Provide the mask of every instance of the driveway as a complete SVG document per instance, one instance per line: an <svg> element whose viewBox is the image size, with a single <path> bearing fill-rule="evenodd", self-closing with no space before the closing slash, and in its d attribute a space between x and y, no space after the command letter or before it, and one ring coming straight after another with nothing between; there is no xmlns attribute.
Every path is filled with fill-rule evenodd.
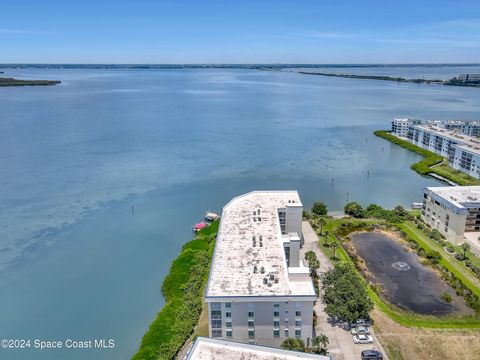
<svg viewBox="0 0 480 360"><path fill-rule="evenodd" d="M370 328L375 343L362 345L353 343L353 338L349 331L337 325L331 323L330 319L324 310L324 305L319 299L316 303L314 309L317 315L317 324L315 328L316 334L325 334L329 339L328 351L332 356L334 360L357 360L361 358L361 351L368 349L377 349L383 353L384 359L389 359L373 332L373 328ZM319 248L319 238L308 222L302 222L302 229L305 243L301 251L302 258L304 258L305 253L311 250L315 252L320 263L319 273L327 271L333 267L331 262Z"/></svg>

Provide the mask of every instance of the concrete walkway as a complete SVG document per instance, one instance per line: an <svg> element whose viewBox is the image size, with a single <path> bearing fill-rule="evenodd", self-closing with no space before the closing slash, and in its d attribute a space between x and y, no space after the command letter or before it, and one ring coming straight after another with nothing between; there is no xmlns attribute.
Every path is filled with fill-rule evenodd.
<svg viewBox="0 0 480 360"><path fill-rule="evenodd" d="M316 335L321 334L325 334L329 339L329 343L327 350L332 356L334 360L357 360L361 358L361 351L368 349L377 349L382 352L384 359L388 359L387 355L376 338L373 332L373 328L370 328L375 343L362 345L353 343L353 337L348 330L344 329L338 325L332 324L329 317L324 310L324 305L319 298L314 309L317 315L317 324L315 328ZM308 222L302 222L302 229L305 242L301 251L301 255L303 259L306 252L311 250L315 252L320 263L319 273L325 272L331 269L333 266L331 262L319 248L319 238Z"/></svg>

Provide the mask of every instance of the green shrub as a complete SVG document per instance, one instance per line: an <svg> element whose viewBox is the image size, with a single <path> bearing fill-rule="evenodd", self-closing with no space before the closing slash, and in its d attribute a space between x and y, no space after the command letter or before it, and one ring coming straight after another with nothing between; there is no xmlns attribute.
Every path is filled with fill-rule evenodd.
<svg viewBox="0 0 480 360"><path fill-rule="evenodd" d="M344 210L345 214L357 218L363 218L364 216L364 210L362 206L359 203L355 202L350 202L345 205Z"/></svg>

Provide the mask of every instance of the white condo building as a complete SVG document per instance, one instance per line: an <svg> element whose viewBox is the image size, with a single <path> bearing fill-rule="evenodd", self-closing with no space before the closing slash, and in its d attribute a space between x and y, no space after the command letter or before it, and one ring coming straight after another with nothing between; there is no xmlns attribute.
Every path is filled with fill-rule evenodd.
<svg viewBox="0 0 480 360"><path fill-rule="evenodd" d="M408 118L396 118L392 120L392 133L399 137L406 138L410 127L415 124L420 124L420 120L416 120Z"/></svg>
<svg viewBox="0 0 480 360"><path fill-rule="evenodd" d="M297 191L255 191L233 198L223 209L205 295L209 316L209 336L213 338L233 340L252 344L259 344L278 347L288 337L302 338L307 346L311 345L313 326L313 305L316 300L315 290L309 275L309 270L300 258L300 246L302 239L302 217L303 207Z"/></svg>
<svg viewBox="0 0 480 360"><path fill-rule="evenodd" d="M448 159L449 165L456 169L466 173L476 178L480 178L480 139L461 133L444 129L440 127L431 125L413 125L408 134L407 139L414 144L418 146L438 154Z"/></svg>
<svg viewBox="0 0 480 360"><path fill-rule="evenodd" d="M480 254L480 186L459 186L455 187L428 187L424 189L424 195L422 211L422 217L424 221L430 225L432 229L436 229L445 236L447 240L457 245L466 242L470 244L473 252Z"/></svg>
<svg viewBox="0 0 480 360"><path fill-rule="evenodd" d="M329 356L316 355L302 352L289 351L281 349L267 347L209 338L198 337L188 354L185 360L300 360L304 359L311 360L331 360Z"/></svg>

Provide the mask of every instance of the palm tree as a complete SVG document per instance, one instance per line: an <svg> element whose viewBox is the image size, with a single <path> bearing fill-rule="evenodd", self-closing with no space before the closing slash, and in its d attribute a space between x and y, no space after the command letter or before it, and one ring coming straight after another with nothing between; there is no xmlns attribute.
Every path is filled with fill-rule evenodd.
<svg viewBox="0 0 480 360"><path fill-rule="evenodd" d="M333 242L329 245L332 247L333 247L333 254L332 259L335 260L336 258L336 249L337 245L336 241L331 241Z"/></svg>
<svg viewBox="0 0 480 360"><path fill-rule="evenodd" d="M330 234L328 230L326 231L325 232L324 237L325 243L324 241L324 246L327 247L328 245L328 239Z"/></svg>
<svg viewBox="0 0 480 360"><path fill-rule="evenodd" d="M323 226L326 225L326 222L324 218L320 218L318 222L320 225L320 234L323 234Z"/></svg>
<svg viewBox="0 0 480 360"><path fill-rule="evenodd" d="M463 257L466 258L466 252L470 249L470 245L468 243L464 243L461 246L462 251L463 249Z"/></svg>
<svg viewBox="0 0 480 360"><path fill-rule="evenodd" d="M313 337L312 344L314 348L314 352L318 354L324 354L326 353L326 349L329 343L329 341L328 337L324 334L319 334L319 335L314 338Z"/></svg>

